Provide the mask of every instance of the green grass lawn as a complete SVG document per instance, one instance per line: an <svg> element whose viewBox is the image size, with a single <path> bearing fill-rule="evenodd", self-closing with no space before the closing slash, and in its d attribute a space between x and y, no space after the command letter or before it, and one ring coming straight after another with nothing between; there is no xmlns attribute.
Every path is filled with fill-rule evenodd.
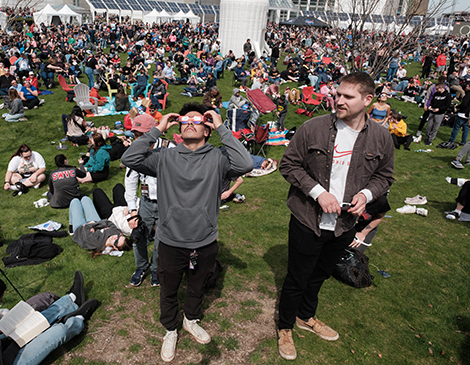
<svg viewBox="0 0 470 365"><path fill-rule="evenodd" d="M374 285L365 289L355 289L330 278L321 290L318 317L340 333L340 339L333 343L323 341L313 334L298 330L294 332L299 364L365 363L370 364L470 364L470 325L468 279L469 270L468 223L446 220L444 211L453 209L459 188L446 182L444 177L467 177L469 172L454 170L449 163L458 151L435 149L436 144L449 139L450 128L442 127L432 147L433 153L414 153L424 145L411 145L412 151L398 150L395 156L395 180L389 198L392 209L367 252L371 264L391 274L390 279L381 277L373 266ZM283 363L277 352L274 318L277 301L287 267L287 240L289 212L285 204L289 184L277 172L262 178L246 179L238 191L246 196L246 204L230 204L230 210L221 214L219 220L220 260L224 268L216 287L209 292L204 302L205 314L203 324L213 336L213 342L206 346L197 345L183 330L179 339L175 363ZM45 363L96 364L158 364L163 328L159 323L159 289L150 287L148 277L139 289L126 287L135 268L133 252L126 252L122 258L100 256L94 259L68 237L53 240L65 250L54 259L41 265L17 267L5 271L25 298L48 290L62 296L70 287L75 270L81 269L85 277L87 296L98 298L101 304L83 334L49 356ZM55 146L63 136L61 113L70 113L74 103L64 103L65 93L57 86L53 95L44 96L46 103L37 110L26 111L27 122L0 123L0 171L5 173L10 157L23 142L45 157L48 172L55 169L53 159L58 152ZM68 226L68 210L36 209L33 204L47 190L44 184L40 189L15 197L4 191L0 200L2 252L4 257L7 245L30 231L27 227L52 219ZM427 196L429 216L401 215L394 210L404 205L404 199L418 194ZM111 162L110 178L103 183L82 185L82 191L90 196L97 185L111 195L112 187L124 181L124 170L119 169L119 162ZM415 134L422 111L416 105L391 99L391 106L406 115L409 132ZM170 95L166 112L178 112L184 102L203 100L181 96L182 86L168 86ZM232 96L232 73L225 71L225 78L217 82L225 102ZM286 127L300 126L308 118L294 113L296 108L289 106ZM73 147L68 143L64 153L72 164L77 164L80 152L86 152L86 147ZM11 308L20 298L8 284L3 306ZM112 125L124 116L89 118L97 125ZM269 147L268 156L280 160L286 147ZM408 66L409 76L420 70L417 63ZM220 145L215 132L209 142ZM271 118L267 114L260 119L266 123ZM166 134L171 140L175 127ZM113 346L104 347L109 338ZM107 356L99 352L104 348ZM179 299L184 300L184 290Z"/></svg>

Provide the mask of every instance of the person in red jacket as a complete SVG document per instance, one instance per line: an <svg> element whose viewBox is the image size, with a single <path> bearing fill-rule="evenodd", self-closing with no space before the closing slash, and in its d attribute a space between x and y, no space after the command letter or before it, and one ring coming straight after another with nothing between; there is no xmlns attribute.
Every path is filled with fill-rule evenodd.
<svg viewBox="0 0 470 365"><path fill-rule="evenodd" d="M442 73L442 71L444 71L446 67L447 59L445 54L443 53L445 52L441 52L438 56L436 60L436 65L437 67L436 72Z"/></svg>
<svg viewBox="0 0 470 365"><path fill-rule="evenodd" d="M99 84L95 83L93 88L90 91L90 97L94 97L98 99L98 106L102 106L106 104L107 103L107 99L105 97L101 97L99 94ZM94 99L90 98L90 102L93 103L95 102Z"/></svg>

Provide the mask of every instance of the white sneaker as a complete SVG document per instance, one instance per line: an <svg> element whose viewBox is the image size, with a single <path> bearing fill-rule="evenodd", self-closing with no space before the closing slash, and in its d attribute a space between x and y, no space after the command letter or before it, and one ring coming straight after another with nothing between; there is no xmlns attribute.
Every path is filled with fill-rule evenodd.
<svg viewBox="0 0 470 365"><path fill-rule="evenodd" d="M177 334L177 330L172 330L174 331L167 331L166 336L165 334L164 339L161 350L161 357L164 362L169 362L173 360L175 356L177 339L178 335Z"/></svg>
<svg viewBox="0 0 470 365"><path fill-rule="evenodd" d="M460 216L456 211L448 211L450 212L445 212L446 216L447 219L454 220Z"/></svg>
<svg viewBox="0 0 470 365"><path fill-rule="evenodd" d="M423 197L419 195L416 196L411 198L406 198L404 202L407 204L414 205L423 205L427 203L427 201L426 197Z"/></svg>
<svg viewBox="0 0 470 365"><path fill-rule="evenodd" d="M426 217L428 213L428 210L424 208L417 208L416 210L416 214L423 216L425 216Z"/></svg>
<svg viewBox="0 0 470 365"><path fill-rule="evenodd" d="M43 99L39 99L39 105L43 105L41 104L45 103L45 100Z"/></svg>
<svg viewBox="0 0 470 365"><path fill-rule="evenodd" d="M405 206L396 209L397 212L402 214L415 213L416 213L416 206L409 205L405 205Z"/></svg>
<svg viewBox="0 0 470 365"><path fill-rule="evenodd" d="M211 339L209 335L203 328L198 325L199 319L192 320L188 320L184 314L183 327L184 329L191 334L195 338L198 343L202 344L206 344L210 343Z"/></svg>

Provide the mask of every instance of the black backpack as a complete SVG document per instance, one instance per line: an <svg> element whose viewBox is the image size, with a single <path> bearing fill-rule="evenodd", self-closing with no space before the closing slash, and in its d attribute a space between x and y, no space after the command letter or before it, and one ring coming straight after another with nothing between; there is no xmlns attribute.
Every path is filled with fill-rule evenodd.
<svg viewBox="0 0 470 365"><path fill-rule="evenodd" d="M366 255L354 249L346 249L337 263L333 273L333 277L351 286L358 288L369 287L372 283L373 277L370 273L368 265L369 259Z"/></svg>

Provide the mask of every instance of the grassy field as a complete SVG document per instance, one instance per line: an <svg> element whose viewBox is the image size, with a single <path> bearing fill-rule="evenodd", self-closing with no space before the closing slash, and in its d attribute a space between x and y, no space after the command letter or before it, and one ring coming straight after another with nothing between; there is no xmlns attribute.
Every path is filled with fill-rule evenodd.
<svg viewBox="0 0 470 365"><path fill-rule="evenodd" d="M449 163L458 151L435 149L436 144L449 139L450 128L442 127L432 147L433 153L414 153L424 145L412 145L412 151L398 150L395 156L395 180L389 196L391 208L368 252L370 264L391 273L390 279L381 277L373 266L374 285L365 289L355 289L330 278L321 290L318 317L340 333L340 339L332 344L306 332L297 330L294 334L299 364L336 364L340 363L383 364L470 364L470 325L468 279L469 270L468 223L446 220L444 211L453 209L459 188L446 182L445 177L468 177L467 170L457 171ZM230 204L230 210L221 214L219 220L219 258L224 268L215 288L209 292L204 302L205 316L202 323L213 337L212 344L205 346L198 345L182 330L174 363L227 364L276 364L285 362L278 356L275 329L276 306L287 265L287 240L289 212L285 204L289 184L277 173L254 179L246 178L238 191L246 196L246 204ZM150 288L149 277L138 289L127 287L135 266L132 251L119 258L102 256L94 259L68 237L53 240L65 250L54 259L41 265L17 267L5 271L25 298L48 290L61 296L70 288L75 270L80 269L85 275L87 297L97 297L102 304L80 336L51 354L44 364L152 364L161 362L159 353L164 330L159 323L159 288ZM5 172L10 157L23 142L45 157L48 172L55 169L53 158L58 153L56 146L63 136L61 114L70 112L74 103L64 103L65 93L57 86L53 95L44 96L46 103L38 109L26 112L27 122L0 124L0 171ZM15 197L4 191L0 200L2 253L4 257L7 245L30 231L27 227L52 219L68 226L68 210L36 209L33 204L47 189L43 186L24 195ZM397 214L395 209L404 205L404 199L418 194L427 196L428 217ZM110 194L114 185L124 181L124 170L119 169L119 162L112 162L108 181L97 184L86 184L80 189L89 196L97 185ZM391 106L406 115L409 132L415 134L422 111L416 105L391 99ZM183 86L168 86L170 95L166 112L178 112L184 102L203 99L180 96ZM232 74L226 71L225 77L217 82L225 102L232 94ZM289 106L286 127L300 126L307 118L294 113L296 108ZM71 164L76 164L80 152L87 152L85 147L73 147L68 144L65 153ZM123 115L88 119L98 125L113 126ZM3 306L10 308L20 299L8 284ZM268 156L280 160L286 147L269 147ZM416 64L406 66L410 76L419 71ZM209 142L220 145L215 132ZM268 115L261 118L264 123L271 119ZM166 134L171 139L175 128ZM184 290L180 291L180 299L184 300Z"/></svg>

